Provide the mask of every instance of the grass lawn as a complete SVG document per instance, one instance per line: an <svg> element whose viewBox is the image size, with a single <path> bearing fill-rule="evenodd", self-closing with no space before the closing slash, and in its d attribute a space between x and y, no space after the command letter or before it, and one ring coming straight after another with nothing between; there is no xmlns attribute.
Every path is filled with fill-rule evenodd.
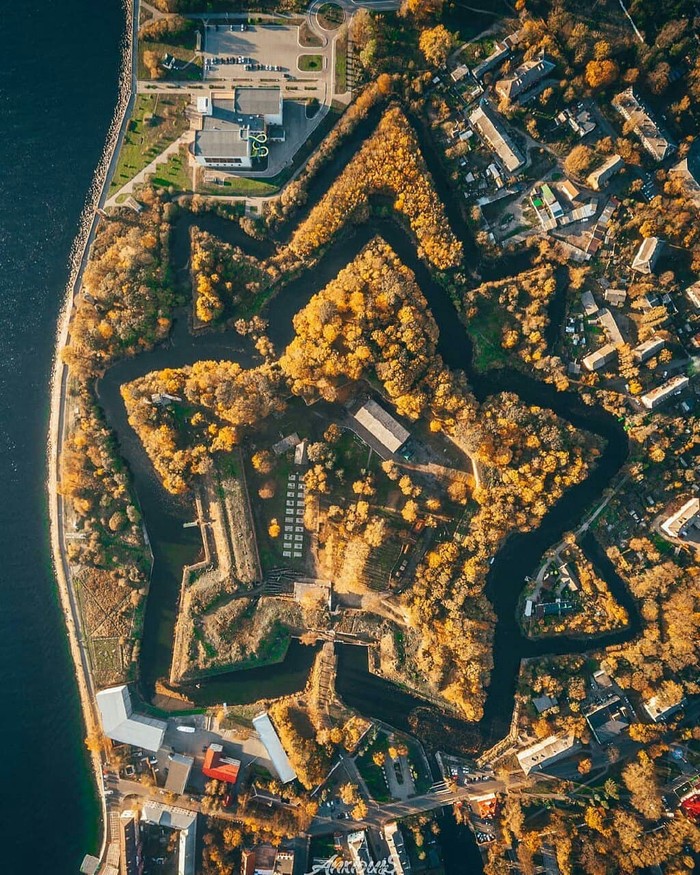
<svg viewBox="0 0 700 875"><path fill-rule="evenodd" d="M345 14L341 7L334 3L329 2L323 4L318 11L318 19L321 26L327 30L335 30L342 24L345 18Z"/></svg>
<svg viewBox="0 0 700 875"><path fill-rule="evenodd" d="M321 55L315 54L305 54L299 56L297 60L299 70L304 72L315 71L319 71L322 69L323 59Z"/></svg>
<svg viewBox="0 0 700 875"><path fill-rule="evenodd" d="M508 357L506 352L501 345L501 331L502 323L495 308L488 310L486 305L482 304L476 317L469 319L467 323L467 331L474 343L474 364L477 369L482 372L494 367L500 366L506 363Z"/></svg>
<svg viewBox="0 0 700 875"><path fill-rule="evenodd" d="M117 191L137 174L187 130L189 123L185 115L185 108L188 102L187 98L167 95L148 95L142 94L137 96L133 113L119 155L119 160L110 184L110 195Z"/></svg>
<svg viewBox="0 0 700 875"><path fill-rule="evenodd" d="M274 193L278 190L278 186L266 179L231 176L222 178L222 184L208 183L198 185L198 193L211 195L246 196L266 196Z"/></svg>
<svg viewBox="0 0 700 875"><path fill-rule="evenodd" d="M186 150L181 149L179 153L170 157L166 163L159 166L152 180L152 184L157 187L169 188L171 186L180 191L191 191L192 187L191 177Z"/></svg>
<svg viewBox="0 0 700 875"><path fill-rule="evenodd" d="M341 94L346 92L348 87L347 82L347 52L348 48L347 35L344 34L338 38L336 45L335 68L335 89L337 93Z"/></svg>
<svg viewBox="0 0 700 875"><path fill-rule="evenodd" d="M375 764L372 758L375 751L385 751L387 746L386 738L381 732L366 752L355 759L357 767L364 780L371 795L377 802L382 803L390 802L392 798L387 786L383 768Z"/></svg>

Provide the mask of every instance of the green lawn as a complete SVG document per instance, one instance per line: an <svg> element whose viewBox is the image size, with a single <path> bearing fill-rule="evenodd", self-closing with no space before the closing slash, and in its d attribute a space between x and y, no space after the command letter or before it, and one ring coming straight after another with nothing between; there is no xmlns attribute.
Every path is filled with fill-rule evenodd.
<svg viewBox="0 0 700 875"><path fill-rule="evenodd" d="M242 196L266 196L274 193L278 190L278 186L266 179L228 176L222 176L223 184L209 183L198 185L198 193L213 195Z"/></svg>
<svg viewBox="0 0 700 875"><path fill-rule="evenodd" d="M179 191L191 191L192 185L186 150L181 149L179 153L170 157L167 162L158 167L152 180L152 184L157 187L167 188L172 187Z"/></svg>
<svg viewBox="0 0 700 875"><path fill-rule="evenodd" d="M185 115L185 108L188 102L186 97L163 95L148 95L142 94L137 96L132 117L129 122L123 143L119 153L119 160L110 184L110 194L114 194L187 130L189 123Z"/></svg>
<svg viewBox="0 0 700 875"><path fill-rule="evenodd" d="M298 67L302 72L319 71L322 69L323 61L322 55L316 54L305 54L299 56L297 60Z"/></svg>
<svg viewBox="0 0 700 875"><path fill-rule="evenodd" d="M336 45L335 68L335 89L337 93L342 94L346 92L348 87L347 80L347 52L348 48L347 35L344 34L338 38Z"/></svg>
<svg viewBox="0 0 700 875"><path fill-rule="evenodd" d="M372 758L375 751L386 751L387 745L386 738L381 732L366 752L355 759L357 767L364 780L371 795L377 802L382 803L390 802L392 798L389 792L382 767L376 765Z"/></svg>

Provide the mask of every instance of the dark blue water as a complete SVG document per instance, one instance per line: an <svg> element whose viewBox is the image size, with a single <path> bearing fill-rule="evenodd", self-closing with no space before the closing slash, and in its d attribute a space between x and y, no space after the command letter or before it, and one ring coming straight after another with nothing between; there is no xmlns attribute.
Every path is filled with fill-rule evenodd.
<svg viewBox="0 0 700 875"><path fill-rule="evenodd" d="M0 54L0 489L0 703L0 871L5 875L75 875L85 850L94 850L97 842L97 808L85 753L78 697L50 565L46 500L44 492L49 383L56 319L68 274L68 257L87 190L102 149L115 101L123 18L119 0L0 0L3 45Z"/></svg>

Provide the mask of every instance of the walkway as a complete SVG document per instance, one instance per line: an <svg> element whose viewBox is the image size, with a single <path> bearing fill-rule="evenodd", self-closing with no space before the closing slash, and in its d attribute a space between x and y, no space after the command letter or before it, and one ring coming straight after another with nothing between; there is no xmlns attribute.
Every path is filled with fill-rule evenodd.
<svg viewBox="0 0 700 875"><path fill-rule="evenodd" d="M173 142L161 153L142 170L122 187L105 201L104 207L116 207L125 196L133 194L134 188L144 183L148 178L154 174L158 166L167 162L170 157L178 153L181 146L185 145L189 146L194 140L194 130L190 129Z"/></svg>

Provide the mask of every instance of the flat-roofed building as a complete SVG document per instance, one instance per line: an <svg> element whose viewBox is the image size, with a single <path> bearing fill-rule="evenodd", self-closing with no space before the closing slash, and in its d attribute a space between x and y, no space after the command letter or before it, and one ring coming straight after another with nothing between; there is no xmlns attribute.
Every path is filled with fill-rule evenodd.
<svg viewBox="0 0 700 875"><path fill-rule="evenodd" d="M103 690L97 693L96 699L105 735L112 740L127 744L153 752L157 751L162 745L167 725L164 721L134 713L129 690L125 684Z"/></svg>
<svg viewBox="0 0 700 875"><path fill-rule="evenodd" d="M543 57L542 58L529 60L520 65L513 74L498 81L495 86L496 92L503 98L514 100L526 92L552 71L556 65L551 61Z"/></svg>
<svg viewBox="0 0 700 875"><path fill-rule="evenodd" d="M700 282L696 282L687 288L685 292L687 298L695 310L700 310Z"/></svg>
<svg viewBox="0 0 700 875"><path fill-rule="evenodd" d="M281 89L277 87L236 87L235 92L235 112L243 116L258 116L263 118L267 125L283 125L283 98Z"/></svg>
<svg viewBox="0 0 700 875"><path fill-rule="evenodd" d="M679 393L689 385L689 381L688 377L679 375L670 379L660 386L641 396L641 401L643 405L649 409L654 409L663 403L672 396Z"/></svg>
<svg viewBox="0 0 700 875"><path fill-rule="evenodd" d="M663 160L674 151L675 145L657 124L650 112L635 92L634 88L630 87L613 98L612 105L623 117L632 124L634 132L639 138L647 152L658 162Z"/></svg>
<svg viewBox="0 0 700 875"><path fill-rule="evenodd" d="M610 157L598 168L590 173L587 179L588 185L595 190L600 191L613 175L620 171L624 166L624 162L620 155L617 154Z"/></svg>
<svg viewBox="0 0 700 875"><path fill-rule="evenodd" d="M581 294L581 305L586 317L591 318L595 317L599 313L599 308L594 296L590 290L584 290Z"/></svg>
<svg viewBox="0 0 700 875"><path fill-rule="evenodd" d="M529 774L533 771L539 771L544 767L570 755L581 746L573 735L562 736L550 736L523 750L516 753L516 757L525 774Z"/></svg>
<svg viewBox="0 0 700 875"><path fill-rule="evenodd" d="M595 319L603 329L610 343L616 346L621 346L624 342L622 334L612 313L608 308L602 308Z"/></svg>
<svg viewBox="0 0 700 875"><path fill-rule="evenodd" d="M669 700L660 696L656 695L644 702L644 708L651 719L656 723L664 721L683 707L685 703L685 697L676 698Z"/></svg>
<svg viewBox="0 0 700 875"><path fill-rule="evenodd" d="M556 184L557 189L573 204L575 202L580 199L581 190L571 180L567 179Z"/></svg>
<svg viewBox="0 0 700 875"><path fill-rule="evenodd" d="M486 73L498 66L511 54L511 47L505 42L496 42L490 55L473 68L473 75L477 80L481 80Z"/></svg>
<svg viewBox="0 0 700 875"><path fill-rule="evenodd" d="M267 713L263 712L253 719L253 724L270 758L272 764L282 783L288 783L296 778L296 773L292 767L278 735Z"/></svg>
<svg viewBox="0 0 700 875"><path fill-rule="evenodd" d="M488 101L482 100L479 105L469 116L469 122L482 139L497 156L506 171L512 173L524 164L524 158L507 133L504 124L498 115L491 107Z"/></svg>
<svg viewBox="0 0 700 875"><path fill-rule="evenodd" d="M632 263L632 269L645 274L651 274L663 246L663 242L656 236L644 238L639 247Z"/></svg>
<svg viewBox="0 0 700 875"><path fill-rule="evenodd" d="M365 873L372 870L374 863L367 838L365 830L347 834L347 840L348 850L356 873Z"/></svg>
<svg viewBox="0 0 700 875"><path fill-rule="evenodd" d="M196 836L197 813L192 811L148 800L142 807L142 820L147 823L173 830L178 833L178 844L177 875L195 875L197 841Z"/></svg>
<svg viewBox="0 0 700 875"><path fill-rule="evenodd" d="M635 362L642 363L651 358L663 349L666 342L664 338L658 335L654 335L649 339L633 348L632 352Z"/></svg>
<svg viewBox="0 0 700 875"><path fill-rule="evenodd" d="M666 519L661 525L661 530L671 537L682 539L687 536L691 528L700 528L700 499L696 498L691 498L677 511Z"/></svg>
<svg viewBox="0 0 700 875"><path fill-rule="evenodd" d="M581 361L582 365L589 371L592 372L602 368L614 361L617 356L617 349L613 344L609 343L597 350L586 355Z"/></svg>
<svg viewBox="0 0 700 875"><path fill-rule="evenodd" d="M632 718L628 708L617 695L613 695L604 702L594 707L586 713L585 718L594 736L600 745L605 745L611 742L625 730L629 728Z"/></svg>
<svg viewBox="0 0 700 875"><path fill-rule="evenodd" d="M136 811L128 809L121 812L119 819L120 851L120 875L141 875L144 865L139 817Z"/></svg>
<svg viewBox="0 0 700 875"><path fill-rule="evenodd" d="M604 293L605 301L615 307L620 307L625 304L627 297L627 292L623 289L607 289Z"/></svg>
<svg viewBox="0 0 700 875"><path fill-rule="evenodd" d="M165 790L181 796L185 791L194 761L192 757L176 753L172 753L168 760L168 772L165 786Z"/></svg>
<svg viewBox="0 0 700 875"><path fill-rule="evenodd" d="M389 849L395 875L408 875L411 871L411 863L407 852L403 835L401 830L397 822L393 822L384 826L383 831L384 837Z"/></svg>
<svg viewBox="0 0 700 875"><path fill-rule="evenodd" d="M353 415L356 421L365 429L384 447L391 453L397 453L404 445L410 437L410 432L406 429L382 407L373 400L369 398Z"/></svg>

